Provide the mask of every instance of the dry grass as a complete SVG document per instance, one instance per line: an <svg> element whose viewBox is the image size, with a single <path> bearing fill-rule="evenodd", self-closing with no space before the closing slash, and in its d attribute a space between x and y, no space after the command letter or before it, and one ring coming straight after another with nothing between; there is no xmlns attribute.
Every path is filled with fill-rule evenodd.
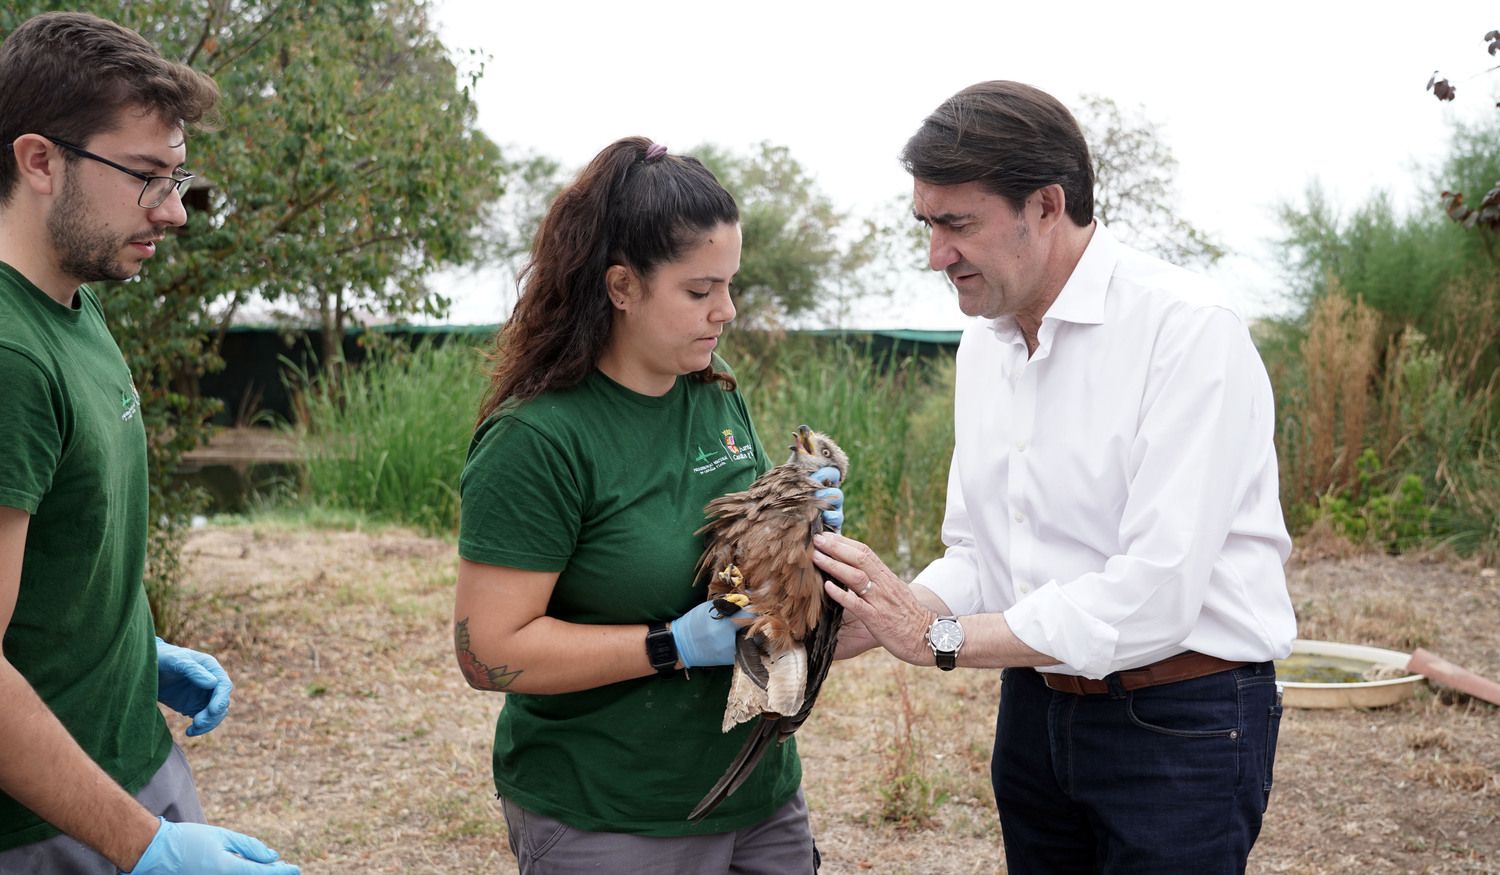
<svg viewBox="0 0 1500 875"><path fill-rule="evenodd" d="M218 656L237 682L232 717L216 732L186 744L210 818L262 837L309 872L496 872L510 863L497 806L487 790L489 732L500 701L470 693L454 670L451 654L451 595L455 566L451 545L405 533L309 532L272 528L228 528L195 532L189 540L188 561L194 583L195 645Z"/></svg>
<svg viewBox="0 0 1500 875"><path fill-rule="evenodd" d="M1443 344L1446 373L1453 374L1466 393L1492 398L1500 383L1500 371L1493 367L1496 344L1500 337L1500 277L1490 274L1478 274L1455 283L1440 299L1439 304L1443 312L1443 322L1452 328L1452 334Z"/></svg>
<svg viewBox="0 0 1500 875"><path fill-rule="evenodd" d="M454 563L452 545L402 532L324 532L262 525L194 531L188 543L190 642L219 656L236 680L235 704L227 722L208 737L184 741L211 820L260 836L311 873L514 873L489 775L489 739L500 699L467 689L452 662L450 618ZM1480 872L1500 869L1500 712L1489 706L1426 693L1411 702L1378 711L1289 711L1283 722L1273 806L1249 868L1257 873ZM941 673L903 666L882 654L868 654L834 669L816 716L799 735L814 829L825 858L824 873L993 873L1005 871L987 772L998 685L996 672ZM1475 565L1359 556L1299 566L1290 584L1305 623L1324 637L1399 648L1411 640L1490 677L1500 677L1500 583ZM926 818L887 819L892 775L919 774L930 789Z"/></svg>
<svg viewBox="0 0 1500 875"><path fill-rule="evenodd" d="M1295 388L1287 402L1288 410L1296 410L1296 426L1278 430L1283 445L1278 448L1286 468L1282 486L1291 489L1297 503L1312 502L1325 493L1347 488L1355 483L1355 460L1364 444L1365 427L1368 419L1376 372L1375 338L1379 325L1379 314L1359 300L1351 301L1333 279L1329 293L1313 304L1307 337L1301 348L1305 383Z"/></svg>

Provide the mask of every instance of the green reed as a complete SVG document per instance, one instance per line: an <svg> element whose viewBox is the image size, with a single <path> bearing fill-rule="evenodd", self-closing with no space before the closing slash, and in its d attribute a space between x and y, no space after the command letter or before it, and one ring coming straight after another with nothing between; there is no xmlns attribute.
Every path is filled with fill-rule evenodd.
<svg viewBox="0 0 1500 875"><path fill-rule="evenodd" d="M410 349L394 343L379 345L364 363L344 369L337 387L303 379L300 389L303 399L301 430L307 455L304 494L310 504L326 508L359 510L369 519L407 524L433 534L456 532L459 508L458 485L477 409L485 386L482 355L467 339L457 336L445 344L421 343Z"/></svg>
<svg viewBox="0 0 1500 875"><path fill-rule="evenodd" d="M736 372L759 433L773 463L783 461L794 429L804 423L833 437L850 455L853 470L845 487L849 534L867 542L899 572L910 573L941 553L939 536L952 442L952 359L945 355L926 362L914 358L874 354L862 343L807 337L778 340L761 335L736 335L726 354ZM444 345L422 344L411 350L396 344L380 344L364 363L346 369L337 388L302 378L302 435L308 453L303 500L316 508L357 510L371 520L404 523L434 534L456 532L459 506L458 486L477 407L485 387L482 356L469 341L456 337Z"/></svg>

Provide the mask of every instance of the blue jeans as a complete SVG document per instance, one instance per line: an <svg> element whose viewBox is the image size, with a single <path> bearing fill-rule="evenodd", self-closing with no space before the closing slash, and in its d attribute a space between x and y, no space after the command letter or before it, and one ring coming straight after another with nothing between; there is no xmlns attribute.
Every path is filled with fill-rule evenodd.
<svg viewBox="0 0 1500 875"><path fill-rule="evenodd" d="M1034 669L1004 670L991 771L1010 873L1244 873L1247 857L1257 837L1270 794L1281 707L1272 663L1266 662L1190 680L1126 692L1111 678L1111 694L1078 695L1050 690Z"/></svg>

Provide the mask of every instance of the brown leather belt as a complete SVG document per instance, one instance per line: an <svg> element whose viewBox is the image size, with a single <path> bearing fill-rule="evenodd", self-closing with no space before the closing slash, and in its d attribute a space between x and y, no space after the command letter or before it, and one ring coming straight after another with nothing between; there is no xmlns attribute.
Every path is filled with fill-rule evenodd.
<svg viewBox="0 0 1500 875"><path fill-rule="evenodd" d="M1115 673L1122 687L1127 691L1193 679L1224 671L1242 667L1250 663L1239 661L1229 661L1193 651L1188 651L1145 666ZM1110 684L1104 679L1095 680L1073 675L1039 672L1047 686L1053 690L1078 695L1106 694L1110 692Z"/></svg>

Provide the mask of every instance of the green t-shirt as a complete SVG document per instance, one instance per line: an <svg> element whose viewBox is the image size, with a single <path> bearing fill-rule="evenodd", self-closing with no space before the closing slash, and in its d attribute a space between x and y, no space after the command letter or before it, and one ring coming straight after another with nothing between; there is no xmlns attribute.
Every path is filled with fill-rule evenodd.
<svg viewBox="0 0 1500 875"><path fill-rule="evenodd" d="M459 552L467 560L493 565L560 573L546 613L565 621L587 624L629 624L673 620L706 599L706 589L692 578L703 540L693 534L705 521L703 506L714 497L745 488L769 466L740 394L682 376L664 397L633 393L596 371L577 386L505 408L483 424L474 437L463 476ZM508 694L497 724L493 762L498 792L525 808L585 830L675 836L733 831L763 821L793 797L802 776L794 741L772 747L746 783L698 825L686 816L732 762L752 724L724 733L720 729L731 673L727 667L647 677L562 695Z"/></svg>
<svg viewBox="0 0 1500 875"><path fill-rule="evenodd" d="M4 657L20 672L88 754L129 792L137 792L159 768L171 750L171 737L156 704L157 680L153 625L142 582L148 509L145 431L139 413L139 399L120 350L108 332L99 303L90 289L80 289L72 309L60 305L7 265L0 263L0 504L30 513L17 602L3 641ZM55 836L57 830L0 792L0 851Z"/></svg>

